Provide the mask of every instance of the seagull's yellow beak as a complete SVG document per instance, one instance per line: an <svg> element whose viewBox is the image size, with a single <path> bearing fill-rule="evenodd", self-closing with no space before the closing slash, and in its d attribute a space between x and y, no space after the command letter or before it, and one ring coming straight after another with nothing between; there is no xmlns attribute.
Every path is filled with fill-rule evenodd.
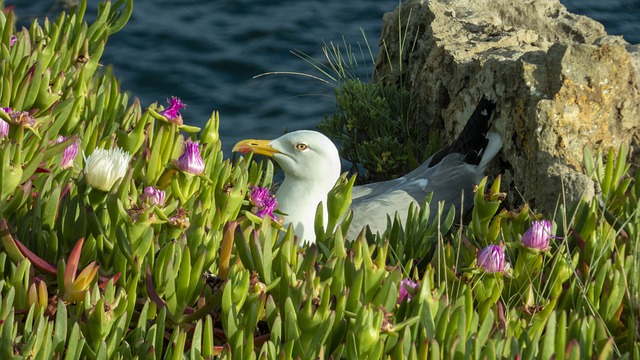
<svg viewBox="0 0 640 360"><path fill-rule="evenodd" d="M269 144L272 140L265 140L247 139L239 142L234 145L232 151L236 152L240 152L245 154L252 151L256 154L264 155L272 157L276 154L280 153L280 151L270 146Z"/></svg>

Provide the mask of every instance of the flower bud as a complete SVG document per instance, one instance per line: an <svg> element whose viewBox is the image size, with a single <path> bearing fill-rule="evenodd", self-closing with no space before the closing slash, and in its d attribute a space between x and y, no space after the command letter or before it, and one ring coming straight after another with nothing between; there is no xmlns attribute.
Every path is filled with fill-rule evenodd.
<svg viewBox="0 0 640 360"><path fill-rule="evenodd" d="M402 302L406 297L408 302L409 301L410 301L419 285L418 283L407 278L406 278L401 281L400 285L400 289L397 301L398 304Z"/></svg>
<svg viewBox="0 0 640 360"><path fill-rule="evenodd" d="M548 249L551 236L551 231L552 225L549 220L543 220L541 221L534 221L531 227L525 233L522 237L521 242L523 246L530 248L538 250L544 250Z"/></svg>
<svg viewBox="0 0 640 360"><path fill-rule="evenodd" d="M4 137L8 136L9 132L9 123L1 119L0 120L0 139L4 138Z"/></svg>
<svg viewBox="0 0 640 360"><path fill-rule="evenodd" d="M165 191L160 190L150 186L145 188L143 193L140 197L142 201L148 201L150 205L157 205L162 206L164 203L166 195Z"/></svg>
<svg viewBox="0 0 640 360"><path fill-rule="evenodd" d="M492 273L503 272L505 267L505 262L504 253L501 247L491 244L483 249L478 255L476 263L477 267L483 270L488 273Z"/></svg>
<svg viewBox="0 0 640 360"><path fill-rule="evenodd" d="M187 172L198 175L204 172L205 166L204 162L200 154L199 146L199 142L186 141L184 145L184 149L182 154L180 156L175 162L176 167L181 170Z"/></svg>
<svg viewBox="0 0 640 360"><path fill-rule="evenodd" d="M46 308L48 304L48 292L46 284L42 279L36 278L30 286L28 290L28 301L29 305L36 304L41 307Z"/></svg>
<svg viewBox="0 0 640 360"><path fill-rule="evenodd" d="M61 161L60 165L62 169L67 169L72 168L74 164L74 160L77 155L78 151L78 142L76 141L67 147L63 152ZM60 143L65 141L67 139L63 136L59 136L56 143Z"/></svg>
<svg viewBox="0 0 640 360"><path fill-rule="evenodd" d="M126 173L131 155L120 148L115 148L108 150L97 148L90 156L85 159L85 167L84 171L87 183L94 188L104 191L109 191L116 181L124 177Z"/></svg>

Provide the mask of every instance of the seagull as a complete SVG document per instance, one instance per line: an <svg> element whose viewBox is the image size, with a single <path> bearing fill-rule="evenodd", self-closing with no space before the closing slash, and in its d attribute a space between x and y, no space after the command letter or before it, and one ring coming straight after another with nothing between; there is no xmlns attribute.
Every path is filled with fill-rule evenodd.
<svg viewBox="0 0 640 360"><path fill-rule="evenodd" d="M345 239L353 240L364 227L368 226L372 232L384 231L388 217L398 215L402 223L406 222L407 213L410 205L419 206L429 193L433 193L430 204L432 217L436 214L439 202L444 201L445 207L455 206L464 213L471 208L474 188L482 179L487 165L496 155L502 146L502 141L496 133L489 132L490 120L496 103L483 96L460 135L454 142L439 150L413 171L397 179L356 186L352 190L352 201L350 209L354 214ZM326 203L328 193L333 187L341 174L341 162L337 148L329 138L319 132L308 130L300 130L288 133L274 140L247 139L236 143L233 148L234 152L246 153L250 152L271 157L278 163L284 172L284 179L275 194L280 211L286 214L284 225L292 224L295 233L298 237L300 246L315 242L314 222L317 207L320 202ZM328 219L326 206L323 206L325 223Z"/></svg>

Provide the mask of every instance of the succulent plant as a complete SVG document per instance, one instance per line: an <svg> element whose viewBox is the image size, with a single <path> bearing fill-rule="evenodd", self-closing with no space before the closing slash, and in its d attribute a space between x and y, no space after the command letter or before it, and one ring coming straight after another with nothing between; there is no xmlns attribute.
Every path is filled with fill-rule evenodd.
<svg viewBox="0 0 640 360"><path fill-rule="evenodd" d="M318 208L316 224L317 244L300 249L292 229L282 227L268 191L272 186L274 168L270 160L257 161L250 155L230 161L223 156L218 132L220 118L215 111L202 129L186 124L192 121L178 114L183 104L171 99L167 108L155 103L143 108L138 100L120 91L110 69L98 67L107 38L124 26L133 8L131 0L104 2L92 25L84 22L85 1L75 11L16 32L12 11L0 12L0 73L0 106L0 135L0 358L358 358L630 358L639 356L640 264L637 244L640 239L640 171L632 178L625 148L605 156L585 151L585 169L602 188L602 199L584 200L571 209L561 207L555 216L535 213L527 207L504 209L499 177L479 183L469 226L454 225L454 210L441 211L430 221L429 206L411 207L405 224L392 217L384 234L363 233L353 242L343 241L349 222L348 205L355 178L342 177L328 197L328 228L323 228L323 210ZM119 149L117 166L99 165L105 182L86 177L96 165L66 151L77 144L77 151L91 156L99 149ZM498 257L483 255L484 248L501 249ZM184 148L192 154L180 160ZM552 241L546 230L555 229Z"/></svg>

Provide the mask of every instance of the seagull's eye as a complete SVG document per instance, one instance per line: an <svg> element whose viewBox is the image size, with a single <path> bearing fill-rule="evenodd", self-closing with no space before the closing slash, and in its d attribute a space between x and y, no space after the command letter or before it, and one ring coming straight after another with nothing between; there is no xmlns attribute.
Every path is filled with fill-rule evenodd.
<svg viewBox="0 0 640 360"><path fill-rule="evenodd" d="M304 151L304 150L308 149L308 145L304 143L299 143L295 145L295 148L300 151Z"/></svg>

